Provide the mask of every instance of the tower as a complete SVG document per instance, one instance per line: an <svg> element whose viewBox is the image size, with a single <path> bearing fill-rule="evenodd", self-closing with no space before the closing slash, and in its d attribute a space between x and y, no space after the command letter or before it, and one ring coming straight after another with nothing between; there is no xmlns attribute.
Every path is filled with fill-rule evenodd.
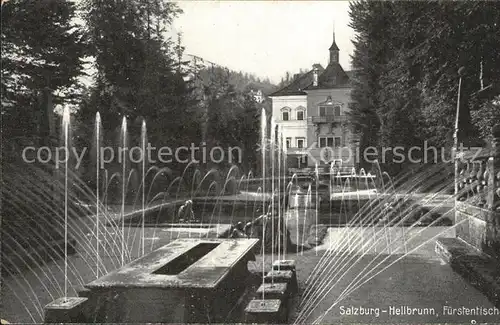
<svg viewBox="0 0 500 325"><path fill-rule="evenodd" d="M335 41L335 25L334 23L333 32L333 42L329 49L330 55L329 64L338 63L339 61L339 49Z"/></svg>

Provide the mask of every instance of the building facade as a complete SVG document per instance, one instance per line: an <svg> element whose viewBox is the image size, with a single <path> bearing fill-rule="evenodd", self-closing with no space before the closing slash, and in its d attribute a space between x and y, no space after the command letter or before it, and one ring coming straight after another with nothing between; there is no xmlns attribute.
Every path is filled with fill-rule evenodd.
<svg viewBox="0 0 500 325"><path fill-rule="evenodd" d="M261 103L265 100L262 90L259 89L255 91L256 90L252 90L254 89L250 90L250 94L254 99L257 103Z"/></svg>
<svg viewBox="0 0 500 325"><path fill-rule="evenodd" d="M319 64L313 65L312 70L301 76L296 76L289 85L270 95L272 102L272 119L282 127L283 136L286 140L288 157L288 164L289 168L324 167L329 166L333 163L345 167L355 167L355 157L357 150L357 145L347 118L347 113L351 108L353 104L351 97L351 72L345 72L339 63L339 49L335 41L335 35L333 35L333 42L329 50L329 64L324 68Z"/></svg>

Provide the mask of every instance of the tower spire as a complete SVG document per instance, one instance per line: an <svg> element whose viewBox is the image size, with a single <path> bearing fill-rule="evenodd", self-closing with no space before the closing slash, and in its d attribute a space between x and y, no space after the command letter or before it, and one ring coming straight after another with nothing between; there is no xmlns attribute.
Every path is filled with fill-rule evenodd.
<svg viewBox="0 0 500 325"><path fill-rule="evenodd" d="M329 49L330 55L330 57L329 64L336 63L340 62L339 61L339 49L337 45L336 46L335 33L335 20L333 23L333 42Z"/></svg>
<svg viewBox="0 0 500 325"><path fill-rule="evenodd" d="M333 21L333 42L335 42L335 18Z"/></svg>

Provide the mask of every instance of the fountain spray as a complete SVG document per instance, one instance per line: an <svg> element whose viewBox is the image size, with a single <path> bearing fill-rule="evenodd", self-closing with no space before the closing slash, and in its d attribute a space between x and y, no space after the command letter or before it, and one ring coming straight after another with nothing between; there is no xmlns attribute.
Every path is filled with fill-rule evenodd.
<svg viewBox="0 0 500 325"><path fill-rule="evenodd" d="M288 188L287 184L286 171L287 154L283 139L283 131L281 131L281 147L283 151L282 153L283 155L283 192L285 194L285 198L289 198L290 191L289 190L287 194L287 188ZM283 259L286 259L286 255L288 247L286 245L286 236L284 235L288 235L286 229L286 222L284 221L285 217L285 209L287 208L285 202L284 202L282 206L283 206L282 217L283 215L283 235L284 233L283 240Z"/></svg>
<svg viewBox="0 0 500 325"><path fill-rule="evenodd" d="M100 134L101 120L99 112L96 112L96 120L95 124L96 130L96 250L97 254L96 259L97 257L96 266L96 278L99 278L99 215L100 193L99 173L100 165Z"/></svg>
<svg viewBox="0 0 500 325"><path fill-rule="evenodd" d="M274 247L275 231L274 226L275 202L274 198L275 194L275 150L276 136L277 126L275 120L272 120L271 125L271 139L270 148L271 148L270 152L271 156L270 155L271 161L271 218L271 261L274 262ZM271 281L274 285L274 277L272 277Z"/></svg>
<svg viewBox="0 0 500 325"><path fill-rule="evenodd" d="M277 127L277 140L278 146L277 144L278 154L278 232L277 243L278 247L277 252L278 255L277 260L280 260L281 238L281 194L282 196L281 189L281 160L282 154L281 156L282 144L281 129L278 124ZM278 271L280 267L278 265Z"/></svg>
<svg viewBox="0 0 500 325"><path fill-rule="evenodd" d="M142 246L142 256L144 256L145 252L145 178L145 173L146 175L145 166L146 168L145 163L146 159L145 155L146 145L146 122L144 118L142 121L141 132L142 162L142 226L141 230Z"/></svg>
<svg viewBox="0 0 500 325"><path fill-rule="evenodd" d="M315 166L316 188L314 189L316 190L315 197L315 206L316 204L315 211L315 237L317 241L318 239L318 215L319 201L318 197L319 179L319 170L317 162L315 165ZM317 248L316 251L316 257L318 253L318 252Z"/></svg>
<svg viewBox="0 0 500 325"><path fill-rule="evenodd" d="M65 186L64 209L64 299L66 300L68 296L68 165L69 157L67 156L65 159ZM69 109L66 105L64 108L62 123L63 125L64 139L66 154L69 155L69 134L70 114Z"/></svg>
<svg viewBox="0 0 500 325"><path fill-rule="evenodd" d="M263 107L261 111L261 141L262 163L262 189L263 197L262 210L263 216L265 213L265 160L266 154L265 156L266 146L266 131L267 125L265 108ZM264 277L265 271L265 219L263 219L262 226L262 282L264 285L265 281ZM265 297L265 290L263 290L262 296L263 301Z"/></svg>
<svg viewBox="0 0 500 325"><path fill-rule="evenodd" d="M122 165L122 194L121 217L121 228L122 232L121 255L121 265L123 266L125 263L124 250L125 252L125 222L124 218L125 212L124 213L125 207L125 203L126 177L126 143L127 121L124 115L122 122L122 142L123 148L122 146L123 155L122 160L123 158Z"/></svg>

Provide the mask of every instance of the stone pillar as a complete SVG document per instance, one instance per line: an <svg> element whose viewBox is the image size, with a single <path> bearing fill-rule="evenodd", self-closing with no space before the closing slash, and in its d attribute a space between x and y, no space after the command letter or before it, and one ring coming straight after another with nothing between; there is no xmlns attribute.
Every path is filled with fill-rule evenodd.
<svg viewBox="0 0 500 325"><path fill-rule="evenodd" d="M60 298L52 302L45 306L44 313L44 323L86 323L88 320L85 314L85 310L86 304L88 299L79 297L70 297L66 298Z"/></svg>
<svg viewBox="0 0 500 325"><path fill-rule="evenodd" d="M493 129L493 137L491 154L487 164L488 176L487 183L488 185L486 198L488 213L486 220L486 230L484 247L484 251L491 256L500 260L500 124L497 124Z"/></svg>

